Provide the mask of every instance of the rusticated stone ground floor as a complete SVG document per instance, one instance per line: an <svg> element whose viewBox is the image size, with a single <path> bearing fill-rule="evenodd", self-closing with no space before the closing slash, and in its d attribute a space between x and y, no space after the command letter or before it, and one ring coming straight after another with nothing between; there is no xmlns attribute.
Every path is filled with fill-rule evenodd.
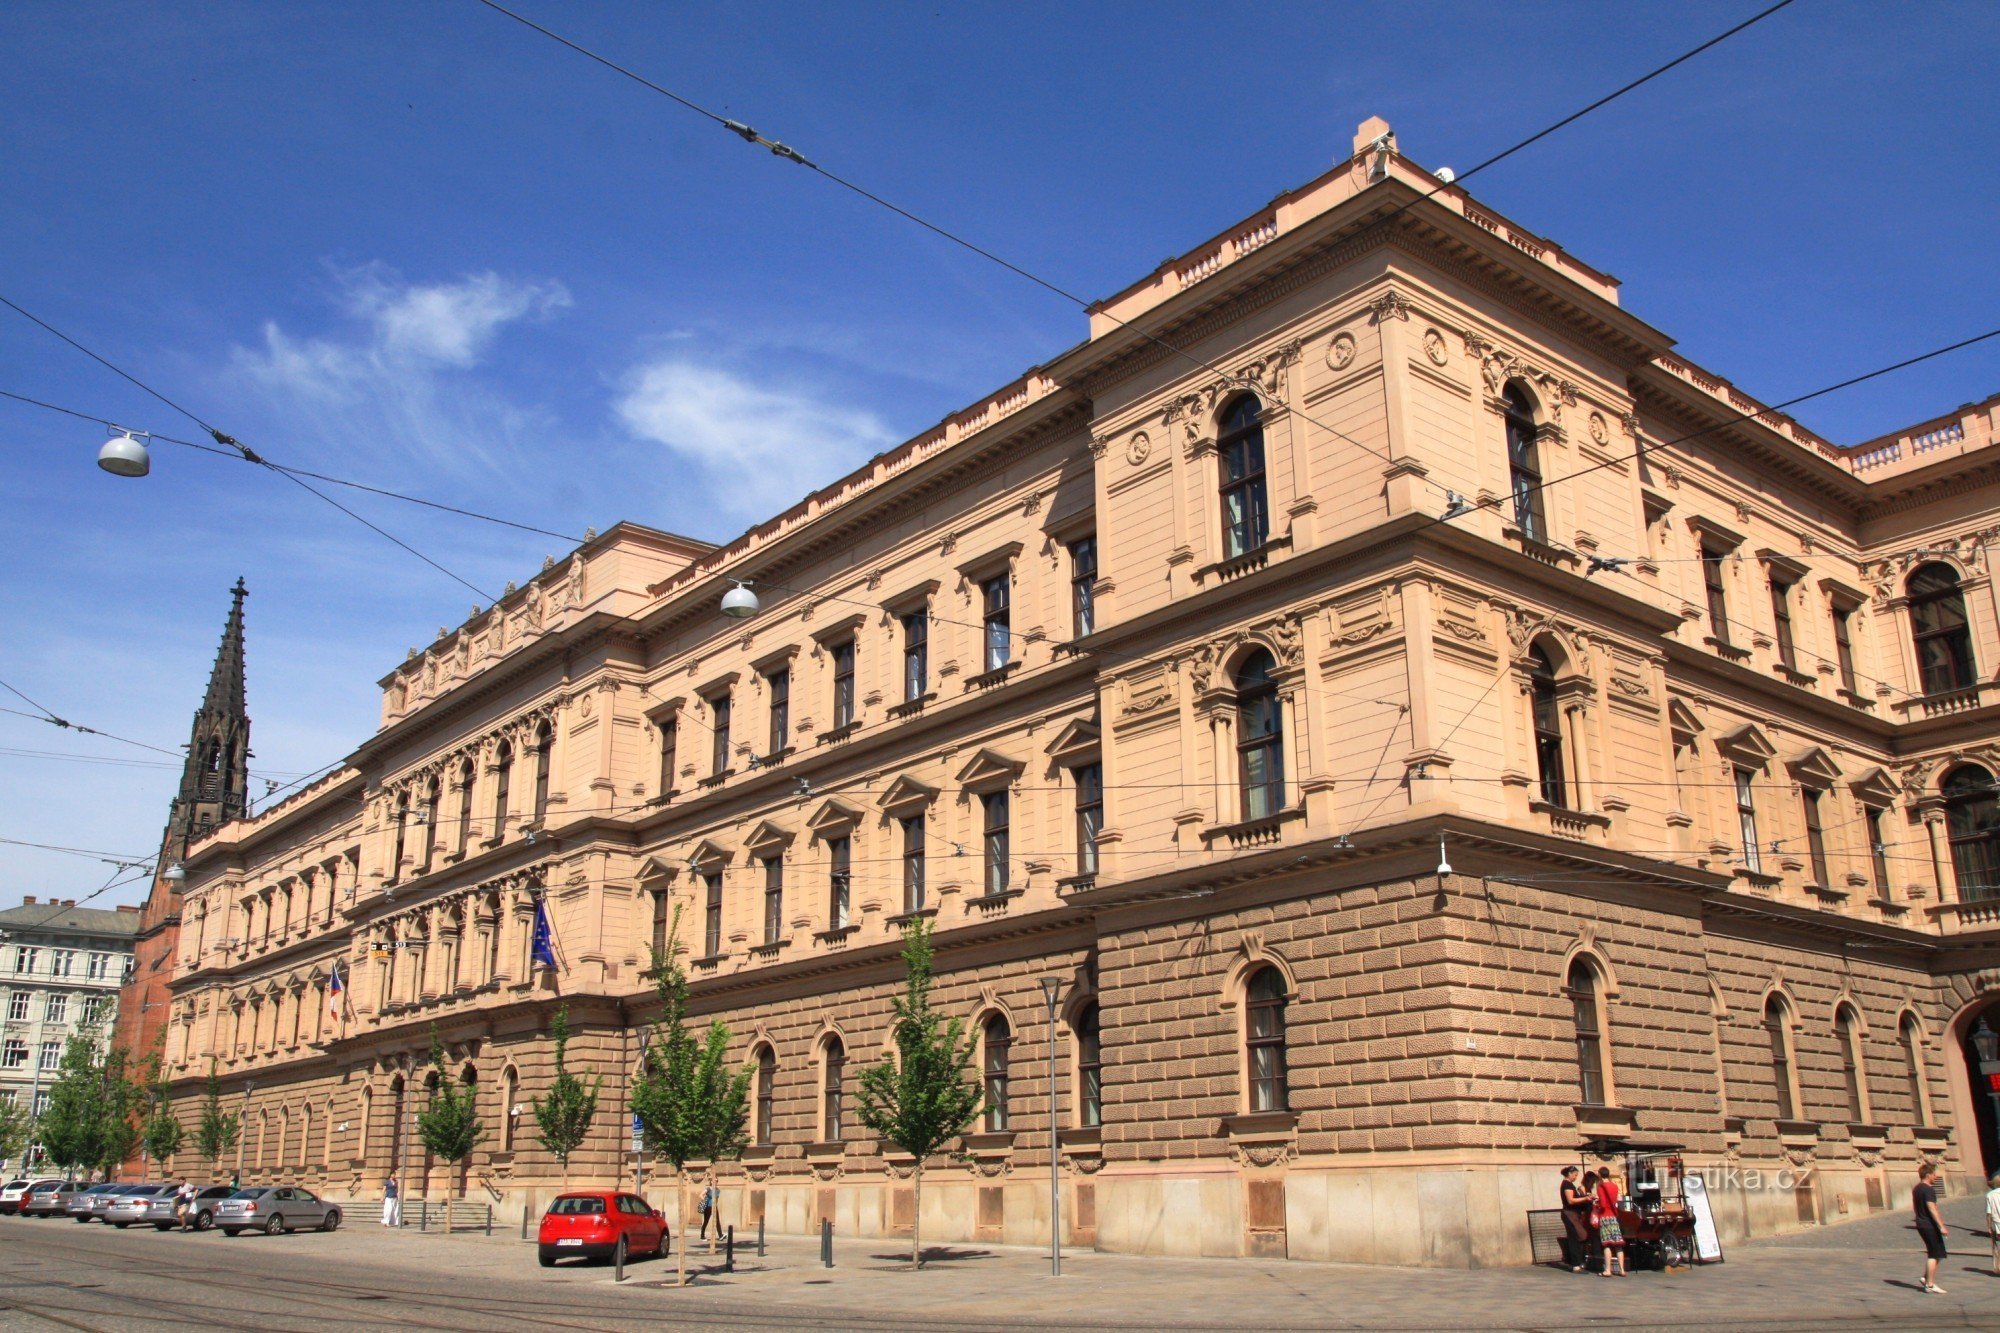
<svg viewBox="0 0 2000 1333"><path fill-rule="evenodd" d="M1512 1266L1529 1261L1526 1212L1552 1205L1557 1171L1592 1137L1677 1145L1708 1180L1724 1244L1905 1207L1920 1159L1940 1158L1960 1192L1983 1174L1984 1082L1968 1064L1966 1035L1995 993L1970 953L1941 968L1933 944L1887 929L1858 941L1784 910L1725 910L1700 889L1622 874L1587 883L1466 855L1456 875L1331 887L1311 869L1169 898L1095 904L960 929L940 942L938 1005L966 1023L997 1110L924 1175L923 1234L958 1245L1047 1243L1051 1073L1062 1141L1059 1175L1066 1242L1124 1254L1258 1257L1444 1267ZM560 1189L563 1175L536 1143L531 1103L553 1076L548 1016L570 1004L572 1066L604 1075L598 1133L569 1166L570 1184L633 1180L625 1102L648 999L561 998L559 977L469 1014L443 996L429 1011L289 1057L287 1082L242 1066L221 1070L228 1100L248 1117L238 1165L246 1181L293 1180L367 1198L398 1164L412 1194L462 1188L513 1221ZM868 947L759 970L754 978L695 968L696 1008L729 1023L734 1047L755 1070L751 1148L717 1170L730 1220L784 1234L907 1236L916 1203L910 1166L865 1135L853 1108L860 1067L883 1058L901 968L891 947ZM434 1020L455 1077L477 1083L489 1130L462 1176L426 1171L410 1132ZM1053 1053L1043 978L1057 979ZM180 1107L192 1123L200 1087L189 1084Z"/></svg>

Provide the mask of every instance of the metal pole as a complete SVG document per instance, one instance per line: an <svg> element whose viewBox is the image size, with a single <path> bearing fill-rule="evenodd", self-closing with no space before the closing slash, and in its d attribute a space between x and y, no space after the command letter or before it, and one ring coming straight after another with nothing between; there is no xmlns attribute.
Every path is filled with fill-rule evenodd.
<svg viewBox="0 0 2000 1333"><path fill-rule="evenodd" d="M734 1227L731 1223L726 1229L725 1236L725 1272L734 1272Z"/></svg>
<svg viewBox="0 0 2000 1333"><path fill-rule="evenodd" d="M760 1259L766 1256L765 1240L765 1218L760 1214L758 1222L757 1254Z"/></svg>
<svg viewBox="0 0 2000 1333"><path fill-rule="evenodd" d="M1050 1258L1052 1276L1061 1276L1061 1215L1060 1186L1058 1045L1056 1019L1061 979L1057 977L1044 977L1042 983L1048 1007L1049 1041L1049 1141L1050 1153L1049 1176Z"/></svg>
<svg viewBox="0 0 2000 1333"><path fill-rule="evenodd" d="M823 1267L830 1269L834 1266L833 1259L833 1247L832 1243L833 1233L831 1219L823 1219L821 1231L821 1255Z"/></svg>

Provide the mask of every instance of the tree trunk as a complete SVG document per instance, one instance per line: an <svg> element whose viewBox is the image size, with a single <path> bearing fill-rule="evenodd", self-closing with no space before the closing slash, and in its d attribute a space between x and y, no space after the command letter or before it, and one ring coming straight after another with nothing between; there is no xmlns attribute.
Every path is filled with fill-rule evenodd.
<svg viewBox="0 0 2000 1333"><path fill-rule="evenodd" d="M920 1243L921 1207L921 1192L923 1169L923 1159L918 1157L915 1164L914 1175L912 1221L912 1262L914 1270L920 1271L922 1264Z"/></svg>
<svg viewBox="0 0 2000 1333"><path fill-rule="evenodd" d="M681 1167L677 1165L675 1178L677 1201L677 1241L675 1249L677 1259L678 1285L683 1287L687 1285L686 1261L687 1246L686 1229L686 1183Z"/></svg>

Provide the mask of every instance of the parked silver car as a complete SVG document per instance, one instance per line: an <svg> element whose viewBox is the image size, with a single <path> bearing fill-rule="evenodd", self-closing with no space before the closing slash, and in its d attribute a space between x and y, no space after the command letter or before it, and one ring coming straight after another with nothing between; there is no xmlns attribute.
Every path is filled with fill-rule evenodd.
<svg viewBox="0 0 2000 1333"><path fill-rule="evenodd" d="M273 1234L315 1227L323 1232L338 1228L341 1218L340 1208L299 1187L245 1187L215 1204L215 1223L226 1235L233 1236L244 1230L255 1228Z"/></svg>
<svg viewBox="0 0 2000 1333"><path fill-rule="evenodd" d="M74 1221L83 1222L101 1220L113 1194L127 1187L128 1182L109 1182L82 1189L72 1195L66 1206L67 1213Z"/></svg>
<svg viewBox="0 0 2000 1333"><path fill-rule="evenodd" d="M236 1192L234 1187L225 1184L200 1187L189 1205L185 1225L197 1231L206 1231L214 1225L215 1204ZM175 1214L175 1187L168 1186L149 1200L143 1220L164 1232L178 1224Z"/></svg>
<svg viewBox="0 0 2000 1333"><path fill-rule="evenodd" d="M27 1217L56 1217L66 1215L68 1201L83 1188L68 1182L57 1181L38 1185L32 1190L22 1208L22 1214Z"/></svg>
<svg viewBox="0 0 2000 1333"><path fill-rule="evenodd" d="M137 1222L145 1220L147 1207L162 1190L171 1190L171 1186L155 1184L137 1184L122 1187L110 1194L102 1213L102 1220L119 1229L123 1229Z"/></svg>
<svg viewBox="0 0 2000 1333"><path fill-rule="evenodd" d="M0 1214L20 1214L24 1209L28 1198L36 1189L60 1182L56 1179L44 1177L24 1177L8 1181L4 1186L0 1186Z"/></svg>

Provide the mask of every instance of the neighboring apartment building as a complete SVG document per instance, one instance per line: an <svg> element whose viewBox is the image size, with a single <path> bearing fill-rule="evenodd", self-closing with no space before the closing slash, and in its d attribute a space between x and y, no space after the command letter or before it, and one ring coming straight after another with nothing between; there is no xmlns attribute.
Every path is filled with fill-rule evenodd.
<svg viewBox="0 0 2000 1333"><path fill-rule="evenodd" d="M1996 996L2000 621L1988 560L2000 517L1994 399L1865 446L1838 448L1670 352L1670 339L1620 307L1614 281L1414 166L1372 120L1343 164L1094 307L1087 341L720 548L621 523L409 657L382 679L382 725L341 771L190 849L168 1053L191 1103L212 1063L248 1110L245 1174L371 1192L394 1166L427 1183L408 1131L434 1029L491 1119L471 1175L514 1208L544 1202L561 1176L535 1142L529 1102L550 1079L549 1016L568 1004L577 1061L606 1074L602 1121L572 1180L627 1172L625 1094L651 997L646 968L676 919L697 1013L723 1018L754 1077L749 1151L722 1169L731 1217L793 1231L908 1232L911 1167L857 1124L858 1070L884 1056L903 923L935 923L942 1004L974 1033L987 1106L957 1160L926 1176L925 1235L951 1241L1045 1241L1052 1090L1067 1239L1112 1250L1463 1265L1526 1262L1526 1221L1586 1139L1680 1143L1709 1173L1725 1238L1898 1204L1925 1156L1968 1179L2000 1165L1975 1039ZM559 967L533 966L536 905L553 919ZM718 610L739 581L763 603L747 620Z"/></svg>
<svg viewBox="0 0 2000 1333"><path fill-rule="evenodd" d="M45 900L26 895L20 906L0 911L0 1097L39 1114L45 1109L69 1037L86 1028L107 1038L117 1014L119 989L129 977L140 915L134 906L105 910L78 907L74 900Z"/></svg>

